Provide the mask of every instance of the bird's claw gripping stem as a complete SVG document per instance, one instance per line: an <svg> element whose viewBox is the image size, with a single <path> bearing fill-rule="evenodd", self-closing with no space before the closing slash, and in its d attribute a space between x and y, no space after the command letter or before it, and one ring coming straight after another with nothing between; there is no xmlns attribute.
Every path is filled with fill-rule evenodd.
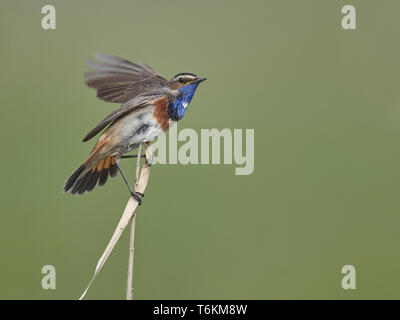
<svg viewBox="0 0 400 320"><path fill-rule="evenodd" d="M138 202L138 205L141 205L142 204L142 200L143 194L141 193L132 191L131 194L134 199Z"/></svg>

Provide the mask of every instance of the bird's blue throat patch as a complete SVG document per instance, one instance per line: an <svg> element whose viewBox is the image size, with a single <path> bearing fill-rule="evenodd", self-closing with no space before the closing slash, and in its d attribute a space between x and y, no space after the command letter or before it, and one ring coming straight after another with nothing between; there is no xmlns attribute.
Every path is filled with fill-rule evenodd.
<svg viewBox="0 0 400 320"><path fill-rule="evenodd" d="M179 120L183 118L186 110L191 101L198 86L198 82L193 84L189 84L182 87L177 90L182 94L180 96L176 98L172 105L168 108L168 112L169 118L175 121Z"/></svg>

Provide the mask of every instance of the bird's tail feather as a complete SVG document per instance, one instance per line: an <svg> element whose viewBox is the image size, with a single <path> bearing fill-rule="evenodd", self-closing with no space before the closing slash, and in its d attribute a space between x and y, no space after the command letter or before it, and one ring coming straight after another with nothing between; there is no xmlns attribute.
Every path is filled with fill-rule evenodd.
<svg viewBox="0 0 400 320"><path fill-rule="evenodd" d="M81 194L87 191L88 192L92 191L98 182L99 186L103 186L106 182L109 176L114 178L118 172L115 156L109 156L104 158L93 164L86 162L76 169L70 176L66 182L64 186L64 192L69 192L72 194Z"/></svg>

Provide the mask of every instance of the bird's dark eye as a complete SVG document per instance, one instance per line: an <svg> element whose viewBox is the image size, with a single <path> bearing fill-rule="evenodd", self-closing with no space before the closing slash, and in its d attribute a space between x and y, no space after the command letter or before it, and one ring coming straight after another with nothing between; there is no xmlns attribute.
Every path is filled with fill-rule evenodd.
<svg viewBox="0 0 400 320"><path fill-rule="evenodd" d="M184 81L182 77L179 77L178 80L180 83L184 83Z"/></svg>

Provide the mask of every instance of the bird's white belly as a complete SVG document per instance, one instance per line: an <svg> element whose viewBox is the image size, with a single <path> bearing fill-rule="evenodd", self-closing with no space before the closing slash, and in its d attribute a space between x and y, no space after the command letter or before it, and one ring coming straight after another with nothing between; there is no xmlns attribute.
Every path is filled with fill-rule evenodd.
<svg viewBox="0 0 400 320"><path fill-rule="evenodd" d="M119 130L121 141L126 147L127 149L131 149L135 148L139 144L148 141L153 141L157 136L163 132L160 126L154 118L153 115L153 108L145 108L131 113L118 121Z"/></svg>

